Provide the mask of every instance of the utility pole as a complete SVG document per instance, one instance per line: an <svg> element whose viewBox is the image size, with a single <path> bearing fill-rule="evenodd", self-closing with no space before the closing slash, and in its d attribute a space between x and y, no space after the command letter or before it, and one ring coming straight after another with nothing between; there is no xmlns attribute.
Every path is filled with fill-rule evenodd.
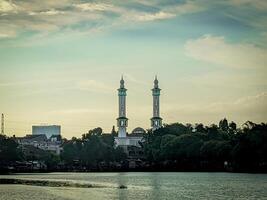
<svg viewBox="0 0 267 200"><path fill-rule="evenodd" d="M1 125L1 134L4 135L4 114L2 112Z"/></svg>

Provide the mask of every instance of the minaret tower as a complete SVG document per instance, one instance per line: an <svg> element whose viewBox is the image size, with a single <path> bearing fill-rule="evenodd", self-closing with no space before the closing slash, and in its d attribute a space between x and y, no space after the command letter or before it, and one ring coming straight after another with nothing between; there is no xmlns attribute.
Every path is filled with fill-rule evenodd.
<svg viewBox="0 0 267 200"><path fill-rule="evenodd" d="M161 89L158 86L158 82L157 77L156 75L154 82L154 88L152 89L153 103L153 117L151 118L151 122L152 130L155 130L161 127L162 125L162 118L160 116L160 109L159 111L160 105L160 100L159 102L160 93Z"/></svg>
<svg viewBox="0 0 267 200"><path fill-rule="evenodd" d="M119 105L119 117L117 119L118 133L118 137L126 137L126 128L128 125L128 118L126 116L126 93L127 89L124 86L124 84L123 75L120 81L120 88L118 89Z"/></svg>

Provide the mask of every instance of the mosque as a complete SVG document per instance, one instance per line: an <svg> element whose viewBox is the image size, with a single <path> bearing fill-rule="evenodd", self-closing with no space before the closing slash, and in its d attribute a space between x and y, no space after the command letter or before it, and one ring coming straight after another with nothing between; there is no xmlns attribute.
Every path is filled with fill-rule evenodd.
<svg viewBox="0 0 267 200"><path fill-rule="evenodd" d="M143 128L139 127L135 128L130 135L127 133L128 119L126 115L126 95L127 89L125 88L123 76L120 81L120 86L118 90L119 111L119 115L117 119L118 135L118 137L115 137L115 145L117 146L124 147L122 148L126 149L129 147L140 147L139 141L140 142L141 142L143 138L143 136L146 132ZM154 84L154 86L152 90L153 104L153 117L149 120L151 120L151 127L152 131L156 130L162 126L162 119L160 116L160 98L160 93L161 89L159 88L158 83L157 77L155 77Z"/></svg>

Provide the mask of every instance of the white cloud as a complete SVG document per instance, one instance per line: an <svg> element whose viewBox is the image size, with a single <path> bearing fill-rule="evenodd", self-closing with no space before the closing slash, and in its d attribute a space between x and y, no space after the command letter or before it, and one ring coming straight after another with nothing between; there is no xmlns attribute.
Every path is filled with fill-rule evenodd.
<svg viewBox="0 0 267 200"><path fill-rule="evenodd" d="M168 12L158 11L160 12L151 13L143 12L125 8L123 7L111 4L103 3L83 3L79 4L74 4L74 7L83 11L88 11L92 12L97 11L103 11L101 12L109 11L113 12L121 16L122 21L143 21L141 22L150 21L164 19L172 18L176 16L176 14L173 14Z"/></svg>
<svg viewBox="0 0 267 200"><path fill-rule="evenodd" d="M227 43L223 37L214 36L206 35L202 37L194 40L190 40L186 42L185 47L186 55L196 59L224 66L236 68L247 68L262 67L266 67L267 59L267 50L256 46L252 44L244 43L240 43L236 44L232 43Z"/></svg>
<svg viewBox="0 0 267 200"><path fill-rule="evenodd" d="M16 12L18 10L18 6L17 6L11 1L0 0L0 13L3 12L3 13L10 12Z"/></svg>
<svg viewBox="0 0 267 200"><path fill-rule="evenodd" d="M126 19L144 22L148 21L161 20L166 19L170 19L180 15L197 12L203 10L203 7L199 5L195 2L191 1L187 1L186 3L173 6L167 6L160 9L160 11L152 13L142 12L138 12L140 11L135 12L127 10L124 12L124 16Z"/></svg>
<svg viewBox="0 0 267 200"><path fill-rule="evenodd" d="M79 32L86 34L93 34L105 31L115 27L123 27L131 24L136 25L132 22L138 22L149 23L150 21L168 19L173 18L179 15L195 12L199 10L200 6L193 1L187 1L183 4L179 4L174 6L167 5L161 6L159 2L139 1L139 3L150 7L157 8L157 12L145 11L142 9L132 7L126 2L106 2L100 1L84 3L78 0L66 0L56 1L52 0L40 1L37 2L28 0L22 1L15 1L0 0L0 16L5 16L5 18L0 19L0 27L6 26L10 24L15 26L13 37L20 34L20 32L35 31L44 36L52 32L67 35ZM1 38L5 38L9 35L1 33ZM115 13L114 17L106 13ZM85 21L88 26L81 26ZM88 25L92 22L92 26Z"/></svg>
<svg viewBox="0 0 267 200"><path fill-rule="evenodd" d="M113 5L104 3L83 3L79 4L74 4L74 8L75 7L83 11L104 11L109 10L113 8Z"/></svg>
<svg viewBox="0 0 267 200"><path fill-rule="evenodd" d="M205 9L206 8L199 4L198 4L194 1L187 1L186 3L175 6L168 7L165 9L163 10L167 10L165 11L170 12L178 16L179 15L191 13L197 12L201 11Z"/></svg>
<svg viewBox="0 0 267 200"><path fill-rule="evenodd" d="M16 31L12 30L8 30L2 29L4 30L0 30L0 39L3 38L11 38L16 37Z"/></svg>
<svg viewBox="0 0 267 200"><path fill-rule="evenodd" d="M208 3L219 8L221 7L225 10L223 11L225 16L231 18L240 23L245 24L254 28L258 28L261 29L266 30L267 22L267 17L265 14L267 10L267 1L265 0L229 0L225 1L213 1Z"/></svg>
<svg viewBox="0 0 267 200"><path fill-rule="evenodd" d="M210 112L226 112L224 111L236 112L240 114L242 113L242 114L246 113L247 114L247 118L249 118L250 114L256 113L260 114L264 114L267 118L267 92L262 92L262 93L254 95L243 97L236 100L232 102L228 102L222 103L221 102L212 104L207 107Z"/></svg>
<svg viewBox="0 0 267 200"><path fill-rule="evenodd" d="M54 31L62 30L64 27L64 31L58 33L58 34L65 33L72 33L71 26L86 21L89 23L98 21L104 22L105 18L101 13L93 12L82 12L79 10L73 8L70 0L64 0L60 1L60 3L48 0L39 3L27 1L20 1L16 2L16 5L11 2L13 1L6 1L0 0L0 16L5 16L5 18L0 18L0 38L14 37L18 35L19 32L32 31L30 30L38 31L39 35L44 36ZM89 33L99 29L99 26L104 26L104 23L100 23L96 26L88 26L88 28L81 27L81 29L72 31L77 32ZM95 5L95 11L103 9L105 4ZM11 28L10 23L12 26Z"/></svg>
<svg viewBox="0 0 267 200"><path fill-rule="evenodd" d="M265 0L252 0L254 1L248 0L231 0L227 2L228 4L236 6L248 6L253 7L260 10L266 10L267 8L267 1Z"/></svg>
<svg viewBox="0 0 267 200"><path fill-rule="evenodd" d="M136 20L139 21L150 21L164 19L172 18L176 16L175 14L163 12L161 10L160 12L154 13L147 13L141 14L136 16Z"/></svg>
<svg viewBox="0 0 267 200"><path fill-rule="evenodd" d="M215 119L219 120L225 117L235 121L241 124L249 120L259 123L262 122L266 122L267 118L267 92L263 92L258 94L240 98L233 101L223 102L216 102L208 104L196 104L180 105L182 104L176 105L162 105L165 109L163 115L170 121L177 121L181 120L187 122L194 122L214 123Z"/></svg>
<svg viewBox="0 0 267 200"><path fill-rule="evenodd" d="M16 0L16 5L24 11L29 11L38 12L53 9L60 9L68 7L72 4L70 3L74 1L72 0L62 0L58 1L52 0L39 1L31 0L26 0L20 1L22 0Z"/></svg>
<svg viewBox="0 0 267 200"><path fill-rule="evenodd" d="M29 12L28 14L32 16L35 15L39 15L37 14L42 15L49 15L47 16L52 15L50 16L54 15L63 14L66 12L57 10L54 9L49 10L40 12Z"/></svg>

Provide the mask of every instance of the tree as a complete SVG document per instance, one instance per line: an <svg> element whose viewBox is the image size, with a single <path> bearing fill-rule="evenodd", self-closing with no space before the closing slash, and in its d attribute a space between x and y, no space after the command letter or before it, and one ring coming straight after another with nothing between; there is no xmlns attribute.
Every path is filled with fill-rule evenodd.
<svg viewBox="0 0 267 200"><path fill-rule="evenodd" d="M16 142L13 138L8 138L8 137L4 135L0 135L0 162L6 162L20 160L22 159L22 153L20 148L18 148L18 144Z"/></svg>
<svg viewBox="0 0 267 200"><path fill-rule="evenodd" d="M229 128L227 119L225 118L223 119L219 122L219 128L224 131L228 131Z"/></svg>
<svg viewBox="0 0 267 200"><path fill-rule="evenodd" d="M196 132L203 133L207 132L206 131L206 130L203 124L201 122L200 124L196 124L195 127Z"/></svg>
<svg viewBox="0 0 267 200"><path fill-rule="evenodd" d="M204 159L212 161L225 161L230 159L230 152L232 147L231 146L229 142L227 141L226 141L211 140L204 143L200 150L201 155Z"/></svg>
<svg viewBox="0 0 267 200"><path fill-rule="evenodd" d="M230 130L234 131L235 132L237 128L237 127L236 123L232 121L232 122L229 123L229 126Z"/></svg>
<svg viewBox="0 0 267 200"><path fill-rule="evenodd" d="M91 130L90 129L88 133L92 135L95 135L100 136L101 135L103 131L102 128L98 127L96 128L95 128Z"/></svg>

